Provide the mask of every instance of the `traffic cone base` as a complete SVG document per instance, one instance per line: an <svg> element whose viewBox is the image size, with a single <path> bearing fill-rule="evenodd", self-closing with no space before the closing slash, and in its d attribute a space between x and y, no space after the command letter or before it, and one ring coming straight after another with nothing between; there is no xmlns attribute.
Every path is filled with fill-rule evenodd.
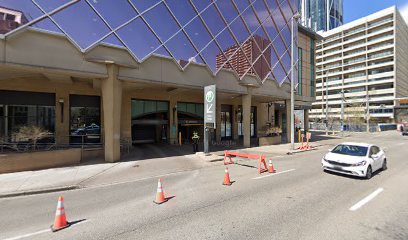
<svg viewBox="0 0 408 240"><path fill-rule="evenodd" d="M52 232L56 232L63 229L67 228L71 225L68 221L67 224L65 226L58 228L54 228L54 225L51 225L50 227Z"/></svg>

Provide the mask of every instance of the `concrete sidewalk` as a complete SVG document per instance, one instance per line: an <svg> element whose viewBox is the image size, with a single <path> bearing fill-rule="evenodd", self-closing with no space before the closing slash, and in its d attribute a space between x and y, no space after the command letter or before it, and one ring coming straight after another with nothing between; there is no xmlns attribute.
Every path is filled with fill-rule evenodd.
<svg viewBox="0 0 408 240"><path fill-rule="evenodd" d="M49 169L45 170L31 171L4 174L0 174L0 198L41 193L66 190L119 183L136 181L142 179L164 176L170 174L185 171L189 171L201 168L222 164L223 155L223 151L217 151L208 156L201 154L195 154L172 156L167 157L162 153L157 157L149 157L142 161L139 156L131 157L122 162L113 163L97 162L83 164L75 166ZM237 149L237 151L259 154L264 154L267 158L272 157L286 155L289 151L290 144L283 144L267 146ZM338 138L328 138L317 142L312 142L310 146L319 146L333 143L339 140Z"/></svg>

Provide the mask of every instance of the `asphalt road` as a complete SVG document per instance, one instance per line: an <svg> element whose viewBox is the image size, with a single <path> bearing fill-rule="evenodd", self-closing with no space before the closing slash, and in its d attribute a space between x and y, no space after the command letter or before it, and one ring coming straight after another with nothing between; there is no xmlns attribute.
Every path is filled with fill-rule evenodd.
<svg viewBox="0 0 408 240"><path fill-rule="evenodd" d="M197 170L177 173L163 177L163 187L167 196L175 196L165 204L157 205L153 203L157 185L157 179L146 179L128 183L63 192L12 198L0 200L0 239L179 239L329 239L333 240L358 239L408 239L408 137L403 138L394 132L366 136L364 134L357 138L348 140L375 142L385 149L388 161L388 171L378 173L370 180L362 180L357 178L325 173L321 169L320 159L330 146L324 146L317 150L289 156L273 156L274 164L279 174L263 174L261 179L256 172L256 162L249 160L239 160L240 165L229 165L231 180L235 181L232 186L223 186L224 165L220 165ZM65 199L65 208L68 220L72 222L82 221L56 233L49 232L49 227L53 222L57 199L62 194ZM350 208L374 192L379 193L373 199L353 212Z"/></svg>

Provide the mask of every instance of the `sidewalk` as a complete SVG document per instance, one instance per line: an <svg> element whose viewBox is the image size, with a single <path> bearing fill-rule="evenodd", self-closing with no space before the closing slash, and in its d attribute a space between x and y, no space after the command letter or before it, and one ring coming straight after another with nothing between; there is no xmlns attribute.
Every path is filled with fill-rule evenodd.
<svg viewBox="0 0 408 240"><path fill-rule="evenodd" d="M147 156L142 152L143 156L137 155L125 158L125 161L114 163L106 163L101 160L75 166L49 169L36 171L30 171L4 174L0 174L0 180L1 184L0 193L0 198L65 190L84 188L94 186L106 185L124 182L129 182L149 178L158 177L169 174L185 171L189 171L216 165L221 165L224 153L223 151L217 151L208 156L201 154L175 155L167 155L162 152L152 156ZM290 144L282 144L268 146L238 149L237 151L254 153L267 155L269 157L286 155L289 151ZM312 142L310 146L316 146L330 143L339 139L330 138L317 142ZM300 145L297 142L296 146Z"/></svg>

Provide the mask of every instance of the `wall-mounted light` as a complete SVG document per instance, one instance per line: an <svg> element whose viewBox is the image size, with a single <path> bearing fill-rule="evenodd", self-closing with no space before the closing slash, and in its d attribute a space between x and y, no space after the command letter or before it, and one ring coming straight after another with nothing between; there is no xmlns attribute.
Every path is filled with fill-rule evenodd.
<svg viewBox="0 0 408 240"><path fill-rule="evenodd" d="M61 119L61 123L63 123L64 119L64 99L62 98L61 97L58 101L60 105L60 110L61 108L60 113Z"/></svg>

